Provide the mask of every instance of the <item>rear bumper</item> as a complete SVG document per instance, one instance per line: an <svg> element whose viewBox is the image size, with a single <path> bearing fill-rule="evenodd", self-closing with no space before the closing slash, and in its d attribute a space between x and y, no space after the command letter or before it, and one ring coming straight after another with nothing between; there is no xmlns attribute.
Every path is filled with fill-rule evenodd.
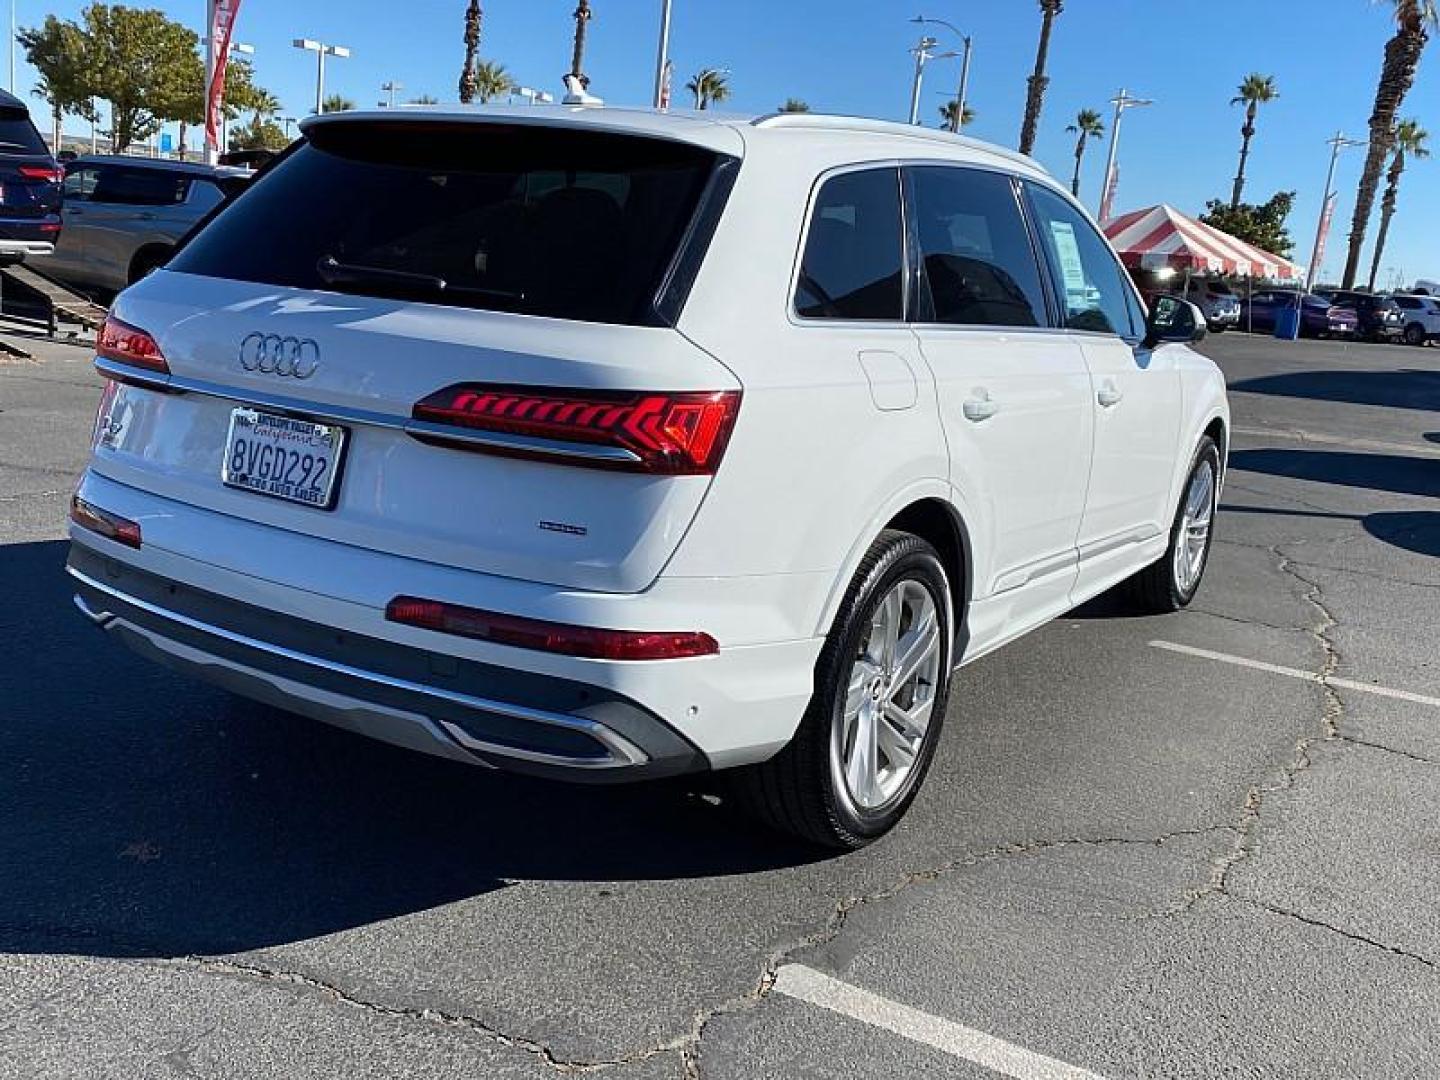
<svg viewBox="0 0 1440 1080"><path fill-rule="evenodd" d="M0 258L22 258L34 256L47 256L53 254L54 248L53 238L54 234L50 233L48 239L26 239L0 235ZM15 231L0 227L0 233Z"/></svg>
<svg viewBox="0 0 1440 1080"><path fill-rule="evenodd" d="M464 762L574 780L638 780L707 769L705 755L642 706L596 688L458 659L283 616L159 578L76 543L67 562L77 606L90 620L142 656L254 699L400 746Z"/></svg>
<svg viewBox="0 0 1440 1080"><path fill-rule="evenodd" d="M708 768L726 768L766 759L791 739L812 693L814 666L823 642L813 627L833 575L785 575L757 578L661 578L642 594L595 593L510 579L396 556L259 524L167 499L89 470L77 490L84 500L142 524L144 543L135 551L72 524L72 565L92 583L76 582L81 601L105 626L139 651L260 700L403 745L450 757L582 780L621 780ZM386 621L385 604L401 593L574 625L642 629L694 629L712 632L722 646L716 655L661 661L609 661L510 647ZM612 762L535 759L529 750L582 759L600 756L596 741ZM645 760L633 761L607 739L607 730L639 750ZM472 736L467 743L447 720Z"/></svg>

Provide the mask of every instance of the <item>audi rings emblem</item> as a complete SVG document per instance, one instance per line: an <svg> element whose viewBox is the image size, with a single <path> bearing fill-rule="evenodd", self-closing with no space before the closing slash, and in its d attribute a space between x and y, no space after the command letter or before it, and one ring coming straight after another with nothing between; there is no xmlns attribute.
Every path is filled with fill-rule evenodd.
<svg viewBox="0 0 1440 1080"><path fill-rule="evenodd" d="M241 367L247 371L305 380L312 376L319 367L319 346L313 339L257 332L249 333L240 343L239 360Z"/></svg>

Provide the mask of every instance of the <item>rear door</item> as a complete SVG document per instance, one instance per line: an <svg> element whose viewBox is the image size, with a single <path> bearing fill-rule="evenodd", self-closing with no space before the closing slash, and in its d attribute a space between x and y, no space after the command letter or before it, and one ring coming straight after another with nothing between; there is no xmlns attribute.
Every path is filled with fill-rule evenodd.
<svg viewBox="0 0 1440 1080"><path fill-rule="evenodd" d="M998 172L947 165L919 165L907 169L921 268L920 312L916 328L924 357L935 376L954 483L971 509L976 540L975 597L1010 596L996 627L971 627L977 637L1012 632L1067 607L1076 567L1075 537L1084 511L1093 422L1089 377L1081 350L1065 333L1051 328L1042 273L1012 177Z"/></svg>
<svg viewBox="0 0 1440 1080"><path fill-rule="evenodd" d="M1139 300L1112 249L1093 225L1071 202L1047 187L1025 183L1067 331L1082 352L1089 372L1088 410L1093 417L1094 438L1084 512L1077 539L1080 564L1077 592L1087 595L1140 567L1158 539L1167 533L1172 511L1170 489L1175 476L1182 405L1176 348L1143 348L1144 320Z"/></svg>
<svg viewBox="0 0 1440 1080"><path fill-rule="evenodd" d="M174 241L185 231L182 207L191 183L191 177L183 172L132 165L107 164L101 169L96 186L84 211L87 229L85 257L86 273L93 281L117 290L128 284L132 257L146 243Z"/></svg>
<svg viewBox="0 0 1440 1080"><path fill-rule="evenodd" d="M180 393L122 392L125 429L107 438L93 466L113 478L218 514L417 559L559 586L625 592L646 588L664 566L701 504L729 429L745 420L733 374L673 329L672 297L703 244L727 155L689 144L548 126L346 121L316 125L307 141L222 211L165 266L121 294L113 314L156 336ZM343 430L327 505L307 505L225 483L250 467L234 458L236 410L322 424Z"/></svg>
<svg viewBox="0 0 1440 1080"><path fill-rule="evenodd" d="M86 280L85 259L89 203L97 184L101 166L90 164L73 164L67 169L63 187L62 228L51 255L32 260L43 271L54 272L67 279L81 281Z"/></svg>

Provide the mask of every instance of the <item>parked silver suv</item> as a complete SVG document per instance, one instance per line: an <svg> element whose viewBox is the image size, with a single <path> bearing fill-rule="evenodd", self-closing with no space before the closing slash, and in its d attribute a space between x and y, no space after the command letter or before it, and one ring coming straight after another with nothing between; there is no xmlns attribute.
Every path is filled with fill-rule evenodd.
<svg viewBox="0 0 1440 1080"><path fill-rule="evenodd" d="M165 262L177 242L209 211L244 185L252 174L245 170L126 156L87 156L68 163L63 188L62 229L53 254L32 258L34 267L59 279L86 287L118 291Z"/></svg>

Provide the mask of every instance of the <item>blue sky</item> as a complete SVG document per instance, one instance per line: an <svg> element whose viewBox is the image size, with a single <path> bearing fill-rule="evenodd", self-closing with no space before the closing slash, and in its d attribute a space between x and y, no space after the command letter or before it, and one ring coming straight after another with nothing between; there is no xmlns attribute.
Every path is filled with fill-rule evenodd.
<svg viewBox="0 0 1440 1080"><path fill-rule="evenodd" d="M1069 179L1073 140L1063 129L1082 106L1103 110L1121 84L1157 103L1126 114L1120 147L1121 177L1117 211L1165 201L1194 214L1211 197L1227 197L1236 166L1242 110L1228 104L1244 74L1255 70L1276 76L1282 97L1262 110L1248 172L1246 198L1256 202L1283 188L1298 191L1290 226L1301 262L1309 255L1329 151L1323 142L1338 128L1363 137L1385 42L1392 31L1385 2L1326 0L1306 5L1167 5L1154 0L1070 0L1056 24L1037 157L1058 176ZM969 133L1008 146L1016 143L1039 22L1037 5L1025 0L674 0L671 54L676 64L678 94L687 76L706 64L731 68L732 110L768 111L793 94L819 110L903 119L908 106L915 14L946 19L972 34L975 44L969 99L978 116ZM235 37L256 45L257 80L280 96L288 114L300 116L313 104L314 55L291 48L292 37L305 36L350 46L353 56L327 64L327 87L368 106L381 99L380 83L398 79L407 98L423 93L454 99L465 0L243 0ZM1436 160L1414 163L1407 172L1380 277L1440 277L1440 44L1433 42L1403 111L1435 132ZM486 0L481 55L504 63L517 80L555 92L569 61L573 0ZM594 0L586 65L595 92L614 104L648 103L651 94L659 0ZM1322 277L1339 276L1363 149L1343 153L1336 179L1340 198ZM927 123L958 80L958 60L930 65L923 94ZM32 26L50 12L74 18L81 0L18 0L19 23ZM1088 153L1081 195L1093 209L1106 147L1102 142ZM204 0L157 5L199 31L204 21ZM34 72L21 63L18 79L22 93L34 85Z"/></svg>

